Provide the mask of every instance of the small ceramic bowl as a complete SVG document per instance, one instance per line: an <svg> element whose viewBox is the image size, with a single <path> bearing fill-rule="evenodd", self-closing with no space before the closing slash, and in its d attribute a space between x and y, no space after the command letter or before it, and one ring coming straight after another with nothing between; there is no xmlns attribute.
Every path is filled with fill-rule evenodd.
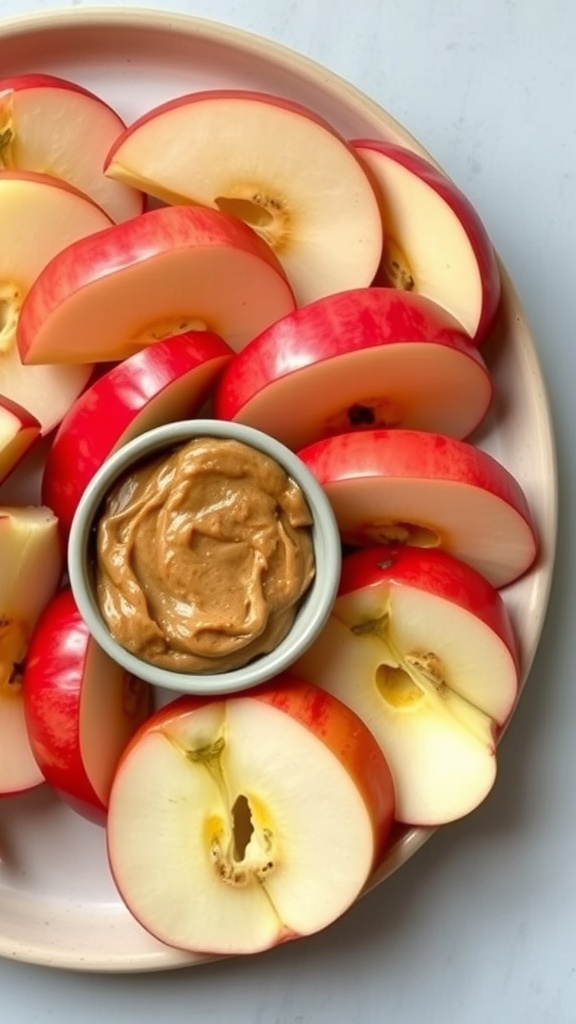
<svg viewBox="0 0 576 1024"><path fill-rule="evenodd" d="M255 429L231 422L203 419L173 423L151 430L129 442L110 456L99 469L84 492L72 523L68 545L68 569L71 588L80 612L95 639L108 655L132 674L156 686L185 693L205 695L232 693L260 684L290 666L311 644L326 622L337 592L341 562L341 545L337 526L331 506L321 486L297 456L277 440ZM136 464L202 436L237 440L251 446L276 460L304 492L313 518L312 533L315 558L315 576L302 600L289 633L270 653L262 655L242 667L219 673L186 673L156 666L126 650L113 636L99 610L94 581L94 532L105 499L117 481Z"/></svg>

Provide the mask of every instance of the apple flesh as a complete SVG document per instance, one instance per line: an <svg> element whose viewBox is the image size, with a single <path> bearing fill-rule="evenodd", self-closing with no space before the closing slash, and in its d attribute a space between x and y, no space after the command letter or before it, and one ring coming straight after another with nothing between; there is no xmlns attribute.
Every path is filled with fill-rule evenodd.
<svg viewBox="0 0 576 1024"><path fill-rule="evenodd" d="M170 203L192 202L235 215L252 226L276 253L286 270L300 306L336 291L370 285L378 266L382 248L382 228L375 194L353 150L328 123L301 105L264 93L239 90L213 90L186 95L152 109L120 135L106 160L106 174Z"/></svg>
<svg viewBox="0 0 576 1024"><path fill-rule="evenodd" d="M40 272L59 250L82 237L110 225L110 218L94 203L69 186L50 177L27 172L0 171L0 220L2 224L2 245L0 249L0 393L24 407L41 422L43 435L48 433L59 421L88 381L92 367L84 365L69 367L42 366L30 367L23 365L16 344L17 323L27 294Z"/></svg>
<svg viewBox="0 0 576 1024"><path fill-rule="evenodd" d="M96 643L79 613L70 590L66 588L60 591L50 602L41 616L30 642L22 679L26 727L32 752L46 782L79 813L98 823L104 823L113 776L122 752L133 735L152 711L151 691L147 684L130 675L108 657Z"/></svg>
<svg viewBox="0 0 576 1024"><path fill-rule="evenodd" d="M4 481L40 437L41 426L38 420L19 404L4 396L0 395L0 484Z"/></svg>
<svg viewBox="0 0 576 1024"><path fill-rule="evenodd" d="M299 456L323 486L333 507L344 543L363 546L381 543L401 543L417 547L440 548L463 560L485 576L496 587L506 586L530 568L537 554L537 538L526 496L513 475L494 458L470 443L430 432L396 429L344 434L319 441L300 450Z"/></svg>
<svg viewBox="0 0 576 1024"><path fill-rule="evenodd" d="M43 777L33 756L28 739L25 721L22 690L22 670L29 643L40 614L57 589L63 572L64 557L56 518L49 509L38 507L0 507L0 796L27 790L43 782Z"/></svg>
<svg viewBox="0 0 576 1024"><path fill-rule="evenodd" d="M361 717L380 744L392 771L396 795L396 818L405 824L433 826L454 820L472 811L487 796L496 778L496 737L512 711L519 687L518 658L512 626L502 597L479 573L442 551L382 546L353 553L344 560L340 589L330 618L322 634L295 665L293 670L345 702Z"/></svg>
<svg viewBox="0 0 576 1024"><path fill-rule="evenodd" d="M263 687L224 699L180 698L148 720L123 754L112 787L107 825L108 860L120 894L138 921L161 941L183 949L215 954L253 953L324 928L350 906L383 856L393 819L394 796L389 768L373 736L350 708L315 687L285 673Z"/></svg>
<svg viewBox="0 0 576 1024"><path fill-rule="evenodd" d="M374 187L379 201L384 231L383 257L376 281L402 289L414 290L443 306L460 322L476 344L482 343L491 331L500 305L501 281L496 256L486 229L472 204L450 179L421 156L401 146L378 140L356 140L353 146Z"/></svg>
<svg viewBox="0 0 576 1024"><path fill-rule="evenodd" d="M492 397L492 383L486 364L455 320L441 307L418 294L382 288L364 288L328 296L283 317L248 344L226 370L215 392L215 411L220 418L234 420L264 430L295 450L332 434L383 427L399 427L428 430L462 438L472 432L485 416Z"/></svg>
<svg viewBox="0 0 576 1024"><path fill-rule="evenodd" d="M276 319L294 309L294 297L278 261L267 245L247 225L218 211L183 206L158 209L85 238L58 253L36 280L24 303L18 325L18 346L24 364L116 361L127 357L163 338L196 329L212 331L225 339L235 351Z"/></svg>
<svg viewBox="0 0 576 1024"><path fill-rule="evenodd" d="M61 529L65 534L69 529L78 503L89 481L106 458L120 446L142 433L161 424L196 416L211 392L217 377L233 357L233 352L225 342L216 335L199 331L167 338L113 366L81 394L64 418L53 440L46 459L42 480L42 499L58 516Z"/></svg>
<svg viewBox="0 0 576 1024"><path fill-rule="evenodd" d="M139 191L105 177L103 170L104 159L114 141L125 128L125 124L114 110L93 93L70 81L46 74L26 74L0 80L0 168L39 171L65 181L90 197L116 222L136 216L143 211L143 195Z"/></svg>

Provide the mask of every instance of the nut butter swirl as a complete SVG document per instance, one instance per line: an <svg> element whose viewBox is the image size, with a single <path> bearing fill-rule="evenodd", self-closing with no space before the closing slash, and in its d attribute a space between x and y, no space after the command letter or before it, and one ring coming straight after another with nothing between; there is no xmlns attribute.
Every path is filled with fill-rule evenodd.
<svg viewBox="0 0 576 1024"><path fill-rule="evenodd" d="M136 467L111 490L97 528L97 592L100 609L112 634L121 645L140 658L164 668L184 672L226 672L274 649L291 628L299 602L314 577L314 556L311 532L312 517L301 489L274 459L241 442L202 436L166 455Z"/></svg>

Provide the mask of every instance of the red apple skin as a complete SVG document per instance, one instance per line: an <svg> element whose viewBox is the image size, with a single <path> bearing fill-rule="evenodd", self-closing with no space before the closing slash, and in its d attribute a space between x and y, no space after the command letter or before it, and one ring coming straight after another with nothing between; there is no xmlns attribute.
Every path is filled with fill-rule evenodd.
<svg viewBox="0 0 576 1024"><path fill-rule="evenodd" d="M70 590L66 588L60 591L44 610L31 639L25 664L22 682L26 723L32 750L47 783L81 815L98 824L105 824L107 804L98 796L90 779L82 755L80 735L80 705L84 675L90 646L94 641L79 613ZM141 680L126 677L127 698L133 706L131 712L136 729L151 711L151 691Z"/></svg>
<svg viewBox="0 0 576 1024"><path fill-rule="evenodd" d="M474 344L481 345L492 331L499 311L501 298L501 278L495 253L487 231L474 207L468 199L449 178L423 157L412 151L396 144L374 139L356 139L351 142L354 149L363 148L379 152L389 157L406 168L435 190L454 212L465 228L476 258L483 286L483 301L477 327L473 337Z"/></svg>
<svg viewBox="0 0 576 1024"><path fill-rule="evenodd" d="M208 397L216 378L234 355L229 346L215 334L200 331L187 333L162 340L113 366L95 381L77 400L64 418L53 440L46 459L42 482L42 501L57 514L64 535L69 530L77 505L86 486L103 461L117 448L143 431L172 420L195 417ZM171 391L184 375L209 364L211 368L202 375L202 382L191 388L183 406L182 396L171 402Z"/></svg>
<svg viewBox="0 0 576 1024"><path fill-rule="evenodd" d="M510 653L518 674L521 667L516 638L505 603L500 592L489 583L482 575L460 560L440 549L416 548L398 545L380 545L351 552L343 560L338 596L377 586L384 583L409 587L426 592L450 602L481 619L504 642Z"/></svg>
<svg viewBox="0 0 576 1024"><path fill-rule="evenodd" d="M6 479L39 440L42 428L40 423L35 416L18 403L7 396L0 395L0 406L15 416L20 422L20 431L28 431L28 443L19 454L18 458L14 460L10 457L6 462L6 452L0 451L0 485Z"/></svg>
<svg viewBox="0 0 576 1024"><path fill-rule="evenodd" d="M342 292L321 299L297 310L278 320L247 345L223 374L215 393L215 411L218 418L250 422L249 410L245 413L244 408L260 391L278 380L309 366L371 347L375 348L399 341L409 343L434 343L452 347L480 365L488 373L483 361L459 323L436 303L414 292L401 292L388 288L373 287ZM492 390L488 388L486 410L490 401ZM381 386L384 395L386 386L384 382L375 389ZM358 401L366 397L358 394Z"/></svg>
<svg viewBox="0 0 576 1024"><path fill-rule="evenodd" d="M329 748L347 770L362 795L372 821L375 839L374 870L381 863L388 845L394 821L395 797L391 773L383 753L373 736L357 715L338 699L287 671L260 686L237 695L232 694L225 700L254 700L266 703L291 716ZM172 722L208 704L222 701L223 697L197 696L185 695L174 700L157 711L143 724L128 744L118 764L118 772L141 736L151 731L169 731ZM286 939L296 937L288 933Z"/></svg>
<svg viewBox="0 0 576 1024"><path fill-rule="evenodd" d="M57 88L79 93L92 99L106 107L117 117L119 116L115 110L98 96L79 84L60 77L44 73L29 73L0 79L0 97L4 94L32 89Z"/></svg>

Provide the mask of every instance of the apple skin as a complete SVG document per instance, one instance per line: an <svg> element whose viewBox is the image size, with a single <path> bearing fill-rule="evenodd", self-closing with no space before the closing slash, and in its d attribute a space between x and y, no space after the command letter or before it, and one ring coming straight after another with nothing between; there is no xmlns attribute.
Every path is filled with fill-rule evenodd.
<svg viewBox="0 0 576 1024"><path fill-rule="evenodd" d="M485 362L457 321L436 303L416 293L373 287L332 294L281 318L245 346L222 375L214 396L216 416L248 424L272 434L294 450L334 433L385 426L432 430L461 438L472 432L485 416L492 398L492 382ZM359 407L371 417L356 425L350 414ZM300 414L293 416L296 404Z"/></svg>
<svg viewBox="0 0 576 1024"><path fill-rule="evenodd" d="M200 327L221 335L235 350L278 317L294 309L295 299L282 267L268 245L244 223L219 211L190 206L163 207L93 234L61 250L40 273L24 301L18 323L17 342L23 364L103 362L121 360L164 337ZM228 276L234 272L237 276L232 283Z"/></svg>
<svg viewBox="0 0 576 1024"><path fill-rule="evenodd" d="M377 867L387 848L393 826L394 794L389 767L376 741L357 716L340 701L287 672L256 689L223 698L183 696L157 711L134 736L121 757L112 787L107 828L107 845L110 868L120 894L132 914L154 936L170 946L210 953L253 953L316 931L333 921L325 896L311 912L300 896L299 872L308 871L302 883L313 890L319 857L299 859L297 874L286 886L286 872L290 873L292 860L290 824L285 818L302 784L302 802L308 800L301 766L295 762L293 778L284 755L279 791L283 795L276 807L271 751L263 755L270 768L259 783L262 755L249 749L226 756L227 771L233 763L237 774L225 784L228 801L247 785L253 804L265 800L257 815L272 815L280 830L275 840L272 832L267 854L273 862L261 866L266 875L239 883L237 896L212 864L207 848L196 868L216 902L222 893L222 906L214 907L212 917L222 925L221 941L215 939L211 920L209 938L202 923L205 914L206 894L203 880L201 893L186 892L186 915L182 921L181 900L172 887L182 857L173 816L178 813L163 765L159 784L157 756L173 758L178 748L192 761L192 736L204 745L218 735L225 719L229 744L234 743L233 723L262 720L258 706L266 705L271 713L263 717L282 736L284 715L289 718L292 739L304 731L311 737L300 747L309 759L312 745L325 748L318 760L326 767L326 758L337 759L347 776L346 793L353 793L371 834L367 849L357 850L357 859L370 870ZM218 807L190 805L186 828L196 856L208 839L205 831ZM154 827L153 808L157 799L165 803L170 822L162 831L161 876L156 878L158 852L152 835L147 842L148 827ZM326 840L323 832L316 833L312 808L305 816L304 849ZM262 896L270 917L270 904L275 907L276 923L261 930ZM344 863L331 872L329 863L338 852L327 849L328 866L321 858L322 869L339 880L344 873ZM345 905L338 907L342 914L357 895L346 880ZM173 848L166 845L169 836L175 836L174 864L169 863ZM160 919L153 914L152 894L161 907ZM285 903L289 892L298 903L296 911ZM194 940L187 933L190 914L193 918ZM250 877L256 866L252 861L243 867ZM178 783L176 802L187 799ZM241 727L238 742L246 735ZM167 907L170 924L163 916ZM139 862L134 870L133 855ZM135 848L131 837L138 836Z"/></svg>
<svg viewBox="0 0 576 1024"><path fill-rule="evenodd" d="M235 354L218 335L200 331L187 333L162 340L110 368L82 393L61 422L47 455L42 480L42 500L58 515L61 531L67 533L83 491L103 461L119 447L139 434L163 423L196 416L209 395L218 375Z"/></svg>
<svg viewBox="0 0 576 1024"><path fill-rule="evenodd" d="M75 82L46 73L29 73L0 79L0 130L8 128L14 131L15 160L12 153L3 161L9 168L16 164L18 169L49 173L85 193L103 208L115 223L143 213L145 198L142 192L112 181L104 176L103 161L110 144L125 128L125 124L114 109L97 95ZM4 166L0 149L0 167Z"/></svg>
<svg viewBox="0 0 576 1024"><path fill-rule="evenodd" d="M378 165L378 154L385 160L394 161L420 180L434 192L459 221L466 235L477 265L481 294L480 306L476 317L464 324L474 343L479 346L487 339L493 328L499 311L501 299L501 278L497 260L489 235L475 208L454 182L423 157L407 148L385 141L369 139L356 139L351 142L367 173L371 174L373 186L382 203L384 221L386 221L386 194L382 195L380 187L374 172ZM425 292L430 298L438 300L435 294ZM416 279L415 288L419 291L419 283ZM406 255L410 263L410 251ZM390 214L394 220L394 209ZM381 278L377 274L376 283Z"/></svg>
<svg viewBox="0 0 576 1024"><path fill-rule="evenodd" d="M98 824L104 824L107 812L107 797L120 751L117 747L125 743L152 711L151 690L145 683L130 676L99 650L77 608L70 590L64 587L47 605L33 633L25 662L22 682L26 725L32 752L46 782L81 815ZM106 749L107 763L97 768L102 784L96 785L86 758L83 736L87 729L95 730L99 731L95 742L104 750L110 732L117 730L115 743ZM91 685L102 691L97 703L91 702L92 718L102 715L102 720L85 724L82 704L86 699L86 688ZM114 689L114 719L104 691ZM90 658L97 658L96 669L90 667ZM92 743L92 757L97 756Z"/></svg>
<svg viewBox="0 0 576 1024"><path fill-rule="evenodd" d="M5 396L0 395L0 434L3 420L7 429L4 438L0 437L0 483L1 485L40 438L41 430L41 424L35 416L18 403Z"/></svg>

